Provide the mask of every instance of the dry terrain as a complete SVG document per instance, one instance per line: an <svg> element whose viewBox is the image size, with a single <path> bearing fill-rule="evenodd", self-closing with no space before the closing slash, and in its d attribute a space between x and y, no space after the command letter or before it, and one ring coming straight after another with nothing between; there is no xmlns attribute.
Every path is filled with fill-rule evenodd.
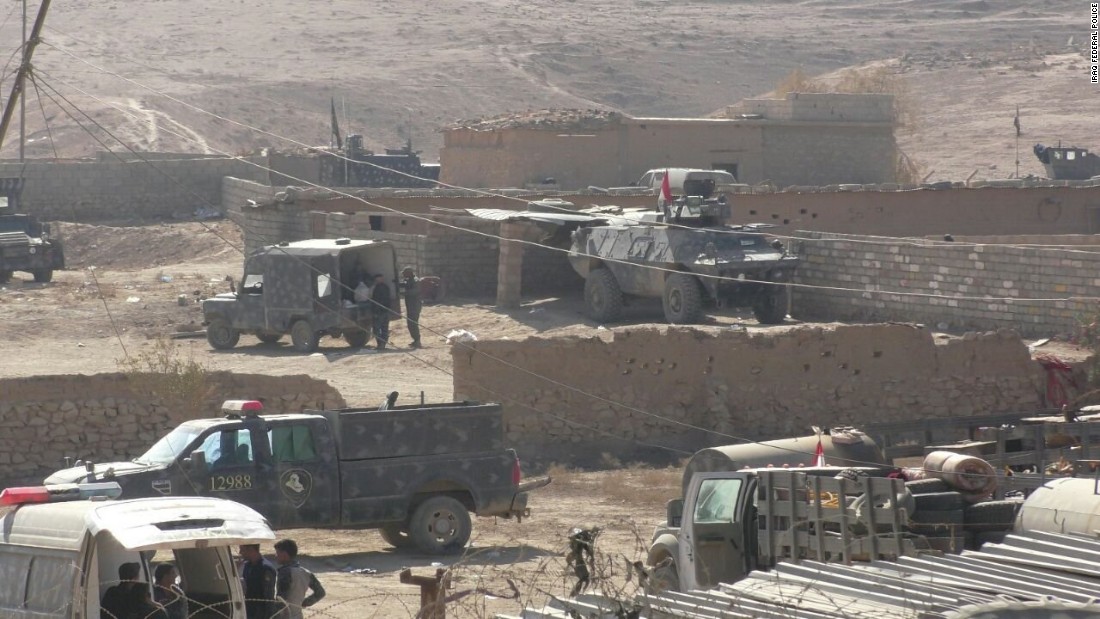
<svg viewBox="0 0 1100 619"><path fill-rule="evenodd" d="M227 290L226 275L239 277L241 257L231 246L240 246L239 228L227 221L206 223L180 223L131 228L62 224L71 270L57 272L53 284L37 284L22 272L0 290L0 377L119 371L119 360L153 346L156 338L200 326L197 299ZM466 557L441 559L447 565L457 562L453 594L457 595L453 617L483 617L490 611L517 611L522 602L544 603L546 594L563 595L574 583L565 563L566 536L574 526L600 526L601 582L614 590L634 586L626 582L625 559L638 560L655 524L663 518L665 501L679 494L680 469L625 468L608 456L606 473L569 471L568 464L549 466L555 482L532 496L533 517L523 522L477 519L472 547ZM429 400L448 400L452 396L450 351L441 335L455 328L465 328L483 337L520 338L535 334L593 334L599 326L582 317L580 298L535 300L512 312L497 312L487 300L460 300L426 308L421 320L433 333L424 337L426 348L411 351L403 326L395 328L395 353L350 352L342 340L322 340L321 352L305 357L283 346L265 346L247 335L233 351L213 352L203 338L178 340L183 353L209 368L278 375L306 373L332 382L351 404L378 404L391 389L411 395L423 390ZM375 532L298 530L279 533L299 540L305 554L304 564L316 570L331 594L312 615L336 618L413 617L418 590L398 582L397 572L408 566L423 574L433 573L440 558L392 551ZM733 314L718 317L717 324L759 328L750 317ZM654 319L660 308L638 308L630 318L635 322ZM520 592L520 599L512 599L510 580ZM180 294L189 300L185 307L176 304Z"/></svg>
<svg viewBox="0 0 1100 619"><path fill-rule="evenodd" d="M441 143L439 128L456 119L551 107L618 109L634 115L692 116L705 114L743 98L765 93L796 67L812 75L885 60L912 86L919 124L899 137L903 149L937 178L1003 178L1015 172L1015 137L1010 120L1019 106L1023 128L1020 174L1042 172L1028 148L1036 141L1064 140L1100 150L1100 122L1085 106L1097 96L1082 55L1087 38L1087 3L1071 0L798 0L770 2L731 0L589 2L537 0L442 0L427 5L381 0L336 0L322 4L293 0L162 0L139 4L106 0L92 3L54 3L35 62L42 95L30 97L28 113L29 154L36 157L88 155L103 148L63 111L61 94L131 146L143 150L241 153L260 146L291 147L292 143L221 120L216 115L310 144L328 143L330 98L335 98L343 129L364 134L370 147L397 146L408 137L432 159ZM18 41L18 2L9 2L11 14L0 14L5 41ZM102 131L96 134L113 149L122 149ZM4 156L14 155L14 140L5 141Z"/></svg>

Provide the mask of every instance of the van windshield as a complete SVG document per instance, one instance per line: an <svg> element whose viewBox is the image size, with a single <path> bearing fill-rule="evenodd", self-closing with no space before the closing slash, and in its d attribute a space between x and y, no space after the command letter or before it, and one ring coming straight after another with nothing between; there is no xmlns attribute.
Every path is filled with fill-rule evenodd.
<svg viewBox="0 0 1100 619"><path fill-rule="evenodd" d="M167 465L175 461L186 447L190 445L201 433L201 429L188 427L184 425L176 428L158 441L144 454L134 460L135 463L144 464L156 464Z"/></svg>

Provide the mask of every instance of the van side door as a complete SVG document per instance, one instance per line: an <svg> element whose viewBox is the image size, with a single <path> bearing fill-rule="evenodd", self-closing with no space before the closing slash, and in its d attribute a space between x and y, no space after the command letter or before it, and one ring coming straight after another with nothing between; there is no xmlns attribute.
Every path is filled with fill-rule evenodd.
<svg viewBox="0 0 1100 619"><path fill-rule="evenodd" d="M340 471L333 437L325 418L293 418L274 421L270 424L268 436L276 486L272 500L275 519L281 527L309 527L338 525L340 518Z"/></svg>
<svg viewBox="0 0 1100 619"><path fill-rule="evenodd" d="M757 524L744 522L749 511L745 507L752 502L752 488L746 473L699 473L692 478L684 504L684 514L681 526L678 563L682 590L714 587L720 583L735 582L746 575L746 553L753 549L747 548L746 524L754 528Z"/></svg>

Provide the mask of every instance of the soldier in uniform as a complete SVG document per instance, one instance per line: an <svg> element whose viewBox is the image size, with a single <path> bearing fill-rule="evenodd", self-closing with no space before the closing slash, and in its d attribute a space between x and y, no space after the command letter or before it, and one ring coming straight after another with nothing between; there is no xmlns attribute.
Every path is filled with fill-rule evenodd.
<svg viewBox="0 0 1100 619"><path fill-rule="evenodd" d="M412 267L405 267L402 272L401 286L404 293L406 323L412 341L411 348L421 348L420 331L418 323L422 307L422 300L419 285L420 281Z"/></svg>
<svg viewBox="0 0 1100 619"><path fill-rule="evenodd" d="M277 582L277 594L284 606L277 615L277 619L303 619L302 609L313 605L325 597L326 592L314 574L307 569L300 566L297 560L298 548L295 540L285 539L275 543L276 559L279 564ZM306 591L313 591L310 595L306 597Z"/></svg>
<svg viewBox="0 0 1100 619"><path fill-rule="evenodd" d="M383 274L376 274L374 280L374 285L371 292L371 302L373 314L373 332L376 339L377 350L381 351L385 350L388 341L390 316L391 312L390 307L392 297L390 289Z"/></svg>
<svg viewBox="0 0 1100 619"><path fill-rule="evenodd" d="M277 573L275 567L261 555L259 544L240 545L239 553L244 561L241 572L247 619L270 619L274 616Z"/></svg>

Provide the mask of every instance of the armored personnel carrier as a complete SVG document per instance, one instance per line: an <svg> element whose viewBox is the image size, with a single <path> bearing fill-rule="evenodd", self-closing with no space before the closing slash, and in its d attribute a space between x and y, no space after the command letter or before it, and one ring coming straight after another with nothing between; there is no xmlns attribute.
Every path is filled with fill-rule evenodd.
<svg viewBox="0 0 1100 619"><path fill-rule="evenodd" d="M787 287L800 261L777 240L766 238L763 225L725 226L718 225L728 214L729 206L724 196L714 197L714 181L705 179L696 183L685 181L684 195L661 203L661 212L652 211L640 214L635 223L627 223L622 217L613 219L613 225L580 227L573 232L569 258L573 267L585 280L585 301L588 312L593 319L604 322L617 320L628 297L662 298L665 318L671 324L689 324L701 321L708 307L750 307L761 324L779 324L787 314Z"/></svg>
<svg viewBox="0 0 1100 619"><path fill-rule="evenodd" d="M60 239L52 237L49 224L40 222L31 215L18 213L23 184L23 178L0 178L0 284L8 283L15 271L31 272L36 282L44 283L52 280L54 270L64 268L64 254Z"/></svg>

